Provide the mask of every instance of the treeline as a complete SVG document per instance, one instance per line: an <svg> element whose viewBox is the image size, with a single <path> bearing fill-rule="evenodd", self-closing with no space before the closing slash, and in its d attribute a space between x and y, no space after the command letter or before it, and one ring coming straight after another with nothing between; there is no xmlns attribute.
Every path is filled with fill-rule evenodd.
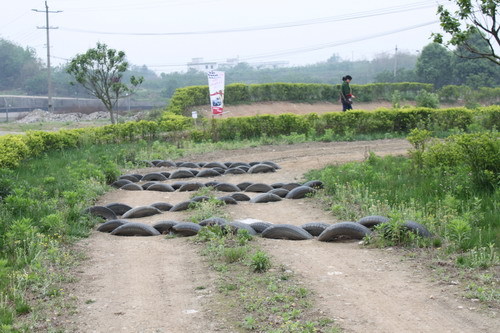
<svg viewBox="0 0 500 333"><path fill-rule="evenodd" d="M239 83L250 84L283 82L295 83L339 84L343 75L350 74L354 79L353 84L364 84L382 82L409 82L432 83L437 90L446 85L466 85L473 88L482 87L496 87L500 85L500 67L484 59L468 59L467 51L457 48L453 52L437 44L426 45L418 56L403 52L395 54L381 54L372 60L348 61L334 55L325 61L311 65L271 69L256 69L244 62L230 68L219 68L226 72L226 84ZM9 41L0 39L0 93L35 95L47 95L47 72L44 64L30 48L24 49ZM176 89L182 87L207 84L206 73L194 70L185 72L163 73L158 75L146 66L132 66L127 75L143 76L145 80L137 96L138 98L166 102L174 93ZM88 97L88 93L78 85L70 85L71 78L65 71L64 65L53 69L53 86L55 96ZM481 37L475 36L475 43L481 43Z"/></svg>

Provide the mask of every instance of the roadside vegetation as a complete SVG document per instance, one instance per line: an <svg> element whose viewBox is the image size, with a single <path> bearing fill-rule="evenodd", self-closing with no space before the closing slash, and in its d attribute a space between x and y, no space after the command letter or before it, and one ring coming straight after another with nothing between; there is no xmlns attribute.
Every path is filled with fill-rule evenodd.
<svg viewBox="0 0 500 333"><path fill-rule="evenodd" d="M59 331L57 318L60 312L71 311L71 302L64 297L63 284L72 279L66 272L81 259L80 254L72 252L70 244L87 235L97 220L81 212L106 191L123 169L141 167L144 160L161 159L178 159L186 154L263 145L296 143L316 140L327 141L366 139L405 136L405 131L364 132L349 126L361 122L364 113L343 115L345 123L322 132L308 131L302 133L294 126L303 124L299 119L318 119L314 117L256 117L262 127L251 136L228 137L227 141L205 140L198 144L182 133L163 137L159 133L184 125L180 115L161 125L150 122L127 123L79 132L34 132L26 134L28 145L18 136L2 136L5 151L0 159L6 162L0 170L0 327L1 332ZM431 254L436 270L454 269L453 273L464 277L468 297L487 302L498 302L498 292L496 288L498 261L498 184L499 148L498 133L494 129L497 123L495 110L491 109L488 117L477 117L475 113L449 111L456 116L452 122L434 124L429 110L408 113L406 120L399 119L399 124L412 124L408 129L420 126L430 129L413 130L408 138L414 146L409 158L400 157L382 158L371 156L363 163L353 163L313 172L310 176L324 180L331 211L338 217L352 220L370 214L386 214L395 221L411 219L426 225L437 237L428 242L416 238L401 242L395 237L367 239L367 243L382 246L416 245ZM241 236L213 231L205 239L207 251L220 263L213 265L228 268L222 277L244 294L253 288L275 285L273 293L283 293L294 286L280 282L285 273L279 266L272 269L269 276L257 275L253 285L245 285L240 278L256 267L261 267L265 257L250 240L244 245L239 245ZM284 309L287 301L274 303L281 324L306 325L307 307L286 315L297 308ZM262 328L264 318L257 311L247 318L234 318L242 326ZM267 133L280 124L288 124L275 137ZM437 129L433 136L449 137L443 142L431 138L431 128ZM318 317L312 327L330 327ZM307 304L307 299L293 294L297 302ZM211 248L217 241L225 250ZM361 123L366 128L376 117ZM240 294L226 289L227 295ZM235 122L222 133L229 133ZM267 330L280 328L270 325ZM457 128L452 127L457 123L463 124ZM425 114L427 122L420 121Z"/></svg>
<svg viewBox="0 0 500 333"><path fill-rule="evenodd" d="M349 163L309 172L308 178L322 180L325 185L324 200L333 214L341 219L356 221L362 217L370 215L388 216L392 222L380 226L375 234L365 239L365 244L382 247L399 246L417 249L421 248L422 259L429 259L430 268L449 279L458 278L464 280L466 297L496 304L500 301L500 292L497 285L498 277L500 234L500 218L498 214L500 198L500 144L498 131L451 135L444 140L432 139L430 131L415 129L407 138L414 147L409 153L410 157L378 157L371 153L364 163ZM428 240L405 230L401 224L409 219L425 225L434 236Z"/></svg>
<svg viewBox="0 0 500 333"><path fill-rule="evenodd" d="M304 287L294 276L293 272L284 266L275 264L269 254L263 251L247 230L234 230L228 227L223 227L216 225L203 228L193 241L202 245L200 251L212 269L217 272L217 289L216 302L217 306L212 309L215 317L223 317L226 323L242 332L267 332L274 333L297 332L341 332L332 319L324 317L314 306L314 299L311 291ZM212 200L199 203L192 210L192 221L197 222L203 219L216 217L224 218L224 207L217 203L212 194ZM203 195L211 195L205 191Z"/></svg>

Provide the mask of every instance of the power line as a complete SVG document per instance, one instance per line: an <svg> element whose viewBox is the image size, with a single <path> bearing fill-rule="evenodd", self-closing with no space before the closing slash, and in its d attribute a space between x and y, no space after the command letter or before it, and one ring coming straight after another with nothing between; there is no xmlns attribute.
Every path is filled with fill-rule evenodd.
<svg viewBox="0 0 500 333"><path fill-rule="evenodd" d="M401 32L415 29L437 23L440 21L435 20L415 25L402 28L356 38L340 41L327 43L304 47L292 49L271 52L255 55L245 57L241 57L241 60L250 60L262 58L267 58L286 55L309 52L348 44L366 40L372 39L389 35ZM152 68L175 67L186 65L185 64L177 64L155 65L146 65ZM224 61L224 59L217 59L213 60L207 60L207 62L215 62Z"/></svg>
<svg viewBox="0 0 500 333"><path fill-rule="evenodd" d="M80 33L84 33L108 35L141 36L174 36L193 35L210 34L229 33L276 29L288 28L327 23L351 20L405 12L427 8L436 6L436 2L423 1L414 4L389 7L373 10L349 14L327 17L298 21L275 24L247 27L224 29L176 32L120 32L100 31L80 29L68 28L61 27L61 30Z"/></svg>

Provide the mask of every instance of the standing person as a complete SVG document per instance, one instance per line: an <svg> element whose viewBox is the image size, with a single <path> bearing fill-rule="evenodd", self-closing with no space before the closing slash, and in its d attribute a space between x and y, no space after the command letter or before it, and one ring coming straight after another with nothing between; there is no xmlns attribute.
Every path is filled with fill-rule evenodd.
<svg viewBox="0 0 500 333"><path fill-rule="evenodd" d="M342 112L343 111L352 110L352 99L356 97L352 94L352 90L349 83L352 79L351 75L347 75L342 78L343 82L341 88L340 96L343 108Z"/></svg>

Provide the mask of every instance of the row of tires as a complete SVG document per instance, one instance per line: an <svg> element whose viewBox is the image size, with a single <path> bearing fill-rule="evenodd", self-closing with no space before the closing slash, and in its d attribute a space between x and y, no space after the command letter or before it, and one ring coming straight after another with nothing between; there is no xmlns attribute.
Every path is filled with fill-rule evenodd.
<svg viewBox="0 0 500 333"><path fill-rule="evenodd" d="M142 181L165 181L171 179L181 179L197 177L199 178L214 177L231 174L253 174L275 172L280 166L261 163L249 167L245 166L240 166L229 168L215 167L203 170L191 169L179 169L171 172L165 171L148 173L144 175L136 173L122 175L111 185L117 188L120 188L125 185L132 184Z"/></svg>
<svg viewBox="0 0 500 333"><path fill-rule="evenodd" d="M323 186L322 182L315 180L307 182L303 184L297 183L278 183L268 184L262 183L244 182L237 184L233 184L226 182L210 181L205 183L199 182L180 181L169 184L156 181L150 181L140 185L141 184L132 183L128 180L117 180L111 185L116 188L124 190L137 191L141 191L146 190L150 191L171 192L180 191L178 192L196 191L204 187L213 187L214 190L222 192L242 192L264 193L268 192L276 194L283 197L290 191L297 187L304 186L316 189L324 187Z"/></svg>
<svg viewBox="0 0 500 333"><path fill-rule="evenodd" d="M149 205L132 208L131 206L121 203L111 203L104 206L93 206L86 209L84 213L90 213L94 215L102 217L108 220L115 219L119 216L123 218L140 218L160 214L164 211L176 212L186 210L194 203L209 200L209 196L197 196L174 205L164 202L160 202ZM320 182L314 181L304 185L300 185L290 190L283 188L272 188L268 185L259 183L248 186L255 188L249 192L255 191L257 192L264 189L271 188L268 192L262 193L252 198L244 193L236 192L230 195L215 198L227 204L236 204L240 201L248 201L252 203L264 203L281 201L283 198L288 199L300 199L316 192L316 187L310 187L314 184L319 187ZM239 190L238 186L226 183L219 184L224 185L224 189L228 190L231 185L235 190ZM194 183L188 183L184 185L190 185L190 190L200 189ZM223 187L214 186L216 190L223 191Z"/></svg>
<svg viewBox="0 0 500 333"><path fill-rule="evenodd" d="M228 169L238 167L244 167L249 168L256 165L261 164L266 164L273 167L275 169L280 169L280 166L274 162L270 161L255 161L247 163L248 162L219 162L215 161L211 162L192 162L178 161L164 160L156 159L158 160L143 161L147 167L166 167L189 168L215 168Z"/></svg>
<svg viewBox="0 0 500 333"><path fill-rule="evenodd" d="M201 221L199 224L191 222L181 222L169 220L160 221L152 225L134 222L130 222L124 219L117 219L108 221L100 225L97 230L101 232L107 232L119 236L154 236L168 234L172 234L180 236L194 236L204 227L217 225L231 232L236 232L239 230L245 230L251 235L255 235L259 234L264 238L294 240L307 240L316 237L320 241L326 242L347 239L361 239L372 233L372 229L377 225L391 222L388 218L380 216L367 216L356 222L342 222L334 224L330 224L319 222L312 222L297 226L289 224L273 224L266 222L255 222L248 224L237 221L230 222L224 219L215 217ZM413 221L406 221L401 225L405 229L415 233L423 237L431 237L430 232L422 225Z"/></svg>

